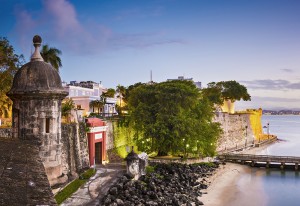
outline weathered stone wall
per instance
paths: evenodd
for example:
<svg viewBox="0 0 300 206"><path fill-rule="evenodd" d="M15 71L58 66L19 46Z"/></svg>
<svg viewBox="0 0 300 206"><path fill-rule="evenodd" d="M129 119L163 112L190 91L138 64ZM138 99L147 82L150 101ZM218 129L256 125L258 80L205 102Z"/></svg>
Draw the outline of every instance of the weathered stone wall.
<svg viewBox="0 0 300 206"><path fill-rule="evenodd" d="M3 139L12 139L12 128L0 128L0 138Z"/></svg>
<svg viewBox="0 0 300 206"><path fill-rule="evenodd" d="M218 143L217 150L222 150L226 148L231 148L247 143L247 144L252 143L254 139L258 139L258 135L262 133L261 120L261 114L262 116L261 110L248 110L238 113L230 114L221 112L217 113L215 117L215 121L220 123L224 133L220 136Z"/></svg>
<svg viewBox="0 0 300 206"><path fill-rule="evenodd" d="M61 140L62 146L62 159L63 173L68 175L75 176L85 168L89 167L88 146L88 141L86 136L85 127L83 123L75 124L77 123L74 123L70 124L62 124L62 136Z"/></svg>
<svg viewBox="0 0 300 206"><path fill-rule="evenodd" d="M114 139L113 122L111 121L106 121L107 130L106 133L106 149L109 150L113 149L114 147Z"/></svg>
<svg viewBox="0 0 300 206"><path fill-rule="evenodd" d="M88 141L86 135L85 127L84 123L77 124L73 123L71 124L62 124L61 127L62 131L61 132L61 155L62 173L66 175L70 175L75 176L85 168L89 167L88 145ZM0 139L4 140L5 139L12 139L12 128L0 128ZM48 151L43 151L46 152Z"/></svg>

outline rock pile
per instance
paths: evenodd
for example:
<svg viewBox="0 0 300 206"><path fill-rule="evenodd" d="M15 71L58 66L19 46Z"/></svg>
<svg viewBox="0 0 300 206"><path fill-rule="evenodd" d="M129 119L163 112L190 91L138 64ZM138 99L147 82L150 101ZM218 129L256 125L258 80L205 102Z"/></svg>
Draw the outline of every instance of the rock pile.
<svg viewBox="0 0 300 206"><path fill-rule="evenodd" d="M210 165L204 164L193 164L191 165L175 163L169 164L158 164L150 165L154 167L154 172L149 172L137 180L132 180L129 175L125 175L120 178L116 184L111 187L107 195L102 200L101 205L109 206L130 205L142 206L143 205L149 206L170 205L176 206L187 205L187 206L194 205L203 205L203 203L197 199L202 195L201 189L206 189L208 183L206 179L219 165L215 164Z"/></svg>

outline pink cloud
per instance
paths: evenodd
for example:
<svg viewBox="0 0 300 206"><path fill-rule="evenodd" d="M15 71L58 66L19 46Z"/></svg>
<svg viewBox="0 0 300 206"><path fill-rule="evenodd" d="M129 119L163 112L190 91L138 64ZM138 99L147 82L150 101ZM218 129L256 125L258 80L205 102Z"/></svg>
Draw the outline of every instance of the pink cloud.
<svg viewBox="0 0 300 206"><path fill-rule="evenodd" d="M120 49L125 47L138 48L142 48L166 44L180 44L184 41L165 38L165 35L158 32L143 34L144 33L136 34L126 34L114 33L111 29L104 25L95 22L83 23L79 21L75 7L68 0L43 0L42 3L43 8L35 13L34 19L27 10L24 9L19 11L17 17L17 24L16 26L17 30L25 31L20 34L21 42L33 38L27 35L41 34L43 39L49 39L45 42L50 42L50 39L59 45L50 45L63 50L81 54L99 53L108 49Z"/></svg>
<svg viewBox="0 0 300 206"><path fill-rule="evenodd" d="M17 34L19 38L19 42L21 46L22 50L28 50L28 46L30 46L32 42L28 42L28 38L29 34L33 35L32 34L33 31L36 26L36 22L32 17L29 12L28 12L25 10L21 10L17 8L15 11L17 21L16 22L15 29L16 27L16 36Z"/></svg>
<svg viewBox="0 0 300 206"><path fill-rule="evenodd" d="M49 17L53 17L52 19L56 33L60 36L64 37L66 35L70 32L83 32L84 30L77 19L77 15L74 6L68 2L64 0L45 0L43 1L45 8L45 9L48 13Z"/></svg>

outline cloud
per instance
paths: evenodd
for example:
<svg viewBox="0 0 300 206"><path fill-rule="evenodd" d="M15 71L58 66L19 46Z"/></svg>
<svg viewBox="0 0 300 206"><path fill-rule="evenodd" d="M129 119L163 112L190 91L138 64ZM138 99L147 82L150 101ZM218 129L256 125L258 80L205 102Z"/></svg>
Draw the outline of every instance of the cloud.
<svg viewBox="0 0 300 206"><path fill-rule="evenodd" d="M283 71L289 73L293 73L295 71L291 69L280 69Z"/></svg>
<svg viewBox="0 0 300 206"><path fill-rule="evenodd" d="M82 55L87 54L97 54L107 50L129 48L139 49L166 44L184 44L184 41L179 39L169 39L165 34L160 32L127 34L117 33L113 31L108 26L95 22L84 22L78 18L76 9L68 0L42 0L42 8L38 11L34 11L34 16L25 9L20 9L19 7L16 17L17 21L16 28L17 31L25 29L41 34L43 39L47 39L47 43L52 44L51 46L58 47L58 46L48 42L53 42L59 44L59 49L63 51L65 50ZM20 32L18 38L23 42L26 40L31 39L32 32ZM157 9L156 13L161 10ZM22 14L26 17L25 19Z"/></svg>
<svg viewBox="0 0 300 206"><path fill-rule="evenodd" d="M280 80L282 79L277 80L266 79L264 80L243 81L239 81L244 84L245 84L247 88L252 89L271 90L296 90L300 89L300 82L293 83L289 81L285 80Z"/></svg>
<svg viewBox="0 0 300 206"><path fill-rule="evenodd" d="M145 18L149 17L151 18L161 16L163 12L163 7L159 6L152 8L143 8L143 10L142 10L139 8L127 9L119 11L115 17L113 18L116 20L124 20L132 18Z"/></svg>
<svg viewBox="0 0 300 206"><path fill-rule="evenodd" d="M18 21L16 23L16 35L18 35L20 44L22 49L25 50L27 49L29 44L27 35L22 35L25 34L31 34L35 27L36 27L36 23L35 21L29 13L25 10L23 10L18 7L15 10L15 14ZM33 37L32 35L31 39Z"/></svg>
<svg viewBox="0 0 300 206"><path fill-rule="evenodd" d="M186 42L180 39L166 39L162 37L165 36L161 33L140 33L138 34L117 34L112 37L111 45L114 45L114 47L119 49L121 44L122 47L141 48L145 48L149 47L162 45L167 44L185 44Z"/></svg>

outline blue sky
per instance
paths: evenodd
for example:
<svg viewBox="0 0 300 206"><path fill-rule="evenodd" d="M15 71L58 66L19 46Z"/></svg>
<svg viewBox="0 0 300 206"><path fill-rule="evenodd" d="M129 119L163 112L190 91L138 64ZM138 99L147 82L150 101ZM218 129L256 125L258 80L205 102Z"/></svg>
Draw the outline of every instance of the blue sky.
<svg viewBox="0 0 300 206"><path fill-rule="evenodd" d="M148 82L150 78L150 70L154 81L159 82L180 76L203 82L203 86L212 81L220 81L235 80L247 86L252 98L252 102L238 102L237 107L242 109L246 107L267 109L274 108L300 108L300 1L296 0L149 0L94 0L84 1L76 0L72 1L64 0L28 0L24 1L8 0L0 0L0 15L1 19L0 36L7 37L18 54L23 54L28 62L32 49L32 38L36 33L42 36L43 42L59 49L63 52L61 57L63 66L60 73L63 80L68 82L72 80L82 81L91 80L102 83L105 87L114 87L120 84L126 86L139 82Z"/></svg>

